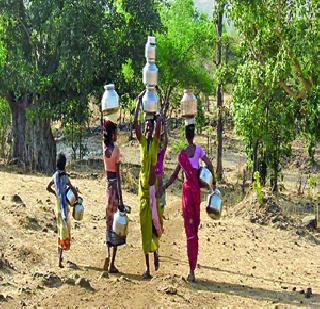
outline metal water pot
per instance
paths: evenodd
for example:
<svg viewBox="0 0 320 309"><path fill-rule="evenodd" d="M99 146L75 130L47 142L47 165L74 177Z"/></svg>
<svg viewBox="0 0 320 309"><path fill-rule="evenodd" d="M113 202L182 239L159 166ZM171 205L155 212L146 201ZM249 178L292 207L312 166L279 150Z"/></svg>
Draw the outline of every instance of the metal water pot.
<svg viewBox="0 0 320 309"><path fill-rule="evenodd" d="M217 189L209 195L207 204L206 209L207 214L213 219L216 220L220 219L222 211L222 201L220 195L221 194L219 190Z"/></svg>
<svg viewBox="0 0 320 309"><path fill-rule="evenodd" d="M157 84L158 74L158 70L157 68L154 60L148 60L144 68L143 73L143 83L146 85L152 86L156 86Z"/></svg>
<svg viewBox="0 0 320 309"><path fill-rule="evenodd" d="M67 202L70 206L74 206L74 205L76 202L76 198L71 188L69 186L66 191L66 194Z"/></svg>
<svg viewBox="0 0 320 309"><path fill-rule="evenodd" d="M148 36L148 40L145 46L145 56L147 60L151 60L155 61L156 59L156 52L155 37L151 36Z"/></svg>
<svg viewBox="0 0 320 309"><path fill-rule="evenodd" d="M195 118L193 117L191 118L186 118L184 119L185 123L185 126L191 125L195 125Z"/></svg>
<svg viewBox="0 0 320 309"><path fill-rule="evenodd" d="M212 188L213 178L213 176L210 170L206 167L201 167L199 171L199 182L201 187Z"/></svg>
<svg viewBox="0 0 320 309"><path fill-rule="evenodd" d="M74 220L79 221L81 221L83 219L84 213L84 209L83 202L82 198L78 197L76 204L74 204L73 209L73 213L72 213Z"/></svg>
<svg viewBox="0 0 320 309"><path fill-rule="evenodd" d="M101 102L102 111L104 115L114 114L114 113L118 111L119 107L119 97L116 91L115 92L115 88L114 84L109 84L104 87L105 89Z"/></svg>
<svg viewBox="0 0 320 309"><path fill-rule="evenodd" d="M158 109L158 99L155 87L149 86L148 85L146 92L143 97L142 100L143 109L145 113L156 113Z"/></svg>
<svg viewBox="0 0 320 309"><path fill-rule="evenodd" d="M181 101L181 113L182 117L189 117L193 118L196 114L197 110L197 101L195 96L192 90L190 89L186 89L185 88L183 97Z"/></svg>
<svg viewBox="0 0 320 309"><path fill-rule="evenodd" d="M113 221L113 232L119 236L122 237L126 237L128 233L128 224L129 222L128 217L127 217L125 212L120 212L119 210L115 213Z"/></svg>

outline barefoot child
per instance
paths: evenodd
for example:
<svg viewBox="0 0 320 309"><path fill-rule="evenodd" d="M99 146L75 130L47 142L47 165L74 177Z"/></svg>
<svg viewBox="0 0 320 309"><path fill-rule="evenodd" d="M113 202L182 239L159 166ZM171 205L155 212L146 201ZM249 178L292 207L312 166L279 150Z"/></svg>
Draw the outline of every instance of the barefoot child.
<svg viewBox="0 0 320 309"><path fill-rule="evenodd" d="M58 245L59 267L63 269L63 251L70 249L71 233L71 228L70 207L67 205L66 192L67 187L70 187L74 194L77 199L77 192L71 183L65 169L66 167L66 156L61 153L58 156L56 165L57 169L55 173L53 174L53 178L50 182L47 187L47 191L55 195L56 199L55 209L54 210L56 218L58 233ZM54 184L54 189L52 188Z"/></svg>

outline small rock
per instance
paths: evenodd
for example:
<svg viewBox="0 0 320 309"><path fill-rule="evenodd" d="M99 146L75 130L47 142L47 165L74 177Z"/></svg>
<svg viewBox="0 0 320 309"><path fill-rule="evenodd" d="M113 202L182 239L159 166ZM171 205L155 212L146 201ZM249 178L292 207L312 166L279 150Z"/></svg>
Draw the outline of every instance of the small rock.
<svg viewBox="0 0 320 309"><path fill-rule="evenodd" d="M58 287L62 285L61 279L54 273L50 273L45 275L44 274L43 280L44 281L42 281L45 286L52 288Z"/></svg>
<svg viewBox="0 0 320 309"><path fill-rule="evenodd" d="M132 280L126 277L122 276L121 275L120 280L128 282L132 282Z"/></svg>
<svg viewBox="0 0 320 309"><path fill-rule="evenodd" d="M21 294L25 293L23 294L32 294L32 289L29 287L22 287L18 289L19 293Z"/></svg>
<svg viewBox="0 0 320 309"><path fill-rule="evenodd" d="M79 267L74 263L70 261L67 261L66 266L67 268L74 269L79 269Z"/></svg>
<svg viewBox="0 0 320 309"><path fill-rule="evenodd" d="M177 295L177 289L173 287L168 287L164 289L165 293L169 295Z"/></svg>
<svg viewBox="0 0 320 309"><path fill-rule="evenodd" d="M5 200L5 196L2 196L2 200Z"/></svg>
<svg viewBox="0 0 320 309"><path fill-rule="evenodd" d="M91 285L89 280L85 278L80 278L76 280L75 284L81 286L81 287L92 291L94 290L92 286Z"/></svg>
<svg viewBox="0 0 320 309"><path fill-rule="evenodd" d="M296 291L296 287L293 287L292 291Z"/></svg>
<svg viewBox="0 0 320 309"><path fill-rule="evenodd" d="M76 280L80 278L80 275L77 273L76 272L73 276L74 279Z"/></svg>
<svg viewBox="0 0 320 309"><path fill-rule="evenodd" d="M311 298L312 294L312 288L307 288L307 291L305 295L305 298Z"/></svg>
<svg viewBox="0 0 320 309"><path fill-rule="evenodd" d="M176 241L172 241L174 242L171 244L176 246L177 244L177 242Z"/></svg>
<svg viewBox="0 0 320 309"><path fill-rule="evenodd" d="M299 291L299 294L305 294L305 290L303 289Z"/></svg>
<svg viewBox="0 0 320 309"><path fill-rule="evenodd" d="M103 271L100 275L99 280L104 279L109 279L109 273L107 271Z"/></svg>
<svg viewBox="0 0 320 309"><path fill-rule="evenodd" d="M23 204L23 202L21 198L18 194L14 194L12 197L11 201L12 199L12 203L13 202L17 204Z"/></svg>
<svg viewBox="0 0 320 309"><path fill-rule="evenodd" d="M97 226L93 226L93 230L96 230L97 228Z"/></svg>
<svg viewBox="0 0 320 309"><path fill-rule="evenodd" d="M37 279L38 278L43 278L45 274L39 272L35 272L33 275L33 280Z"/></svg>
<svg viewBox="0 0 320 309"><path fill-rule="evenodd" d="M207 241L210 242L210 238L208 238Z"/></svg>
<svg viewBox="0 0 320 309"><path fill-rule="evenodd" d="M46 228L45 227L42 231L42 232L47 233L48 233L48 229Z"/></svg>
<svg viewBox="0 0 320 309"><path fill-rule="evenodd" d="M64 281L64 283L70 285L74 286L76 283L74 279L72 278L66 278Z"/></svg>
<svg viewBox="0 0 320 309"><path fill-rule="evenodd" d="M0 303L3 302L7 302L7 298L2 294L0 294Z"/></svg>

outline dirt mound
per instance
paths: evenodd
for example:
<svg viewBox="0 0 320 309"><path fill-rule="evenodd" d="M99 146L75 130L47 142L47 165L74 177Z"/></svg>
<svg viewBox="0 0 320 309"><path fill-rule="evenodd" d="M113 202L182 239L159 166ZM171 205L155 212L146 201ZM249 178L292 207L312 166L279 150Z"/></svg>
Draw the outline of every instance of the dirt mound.
<svg viewBox="0 0 320 309"><path fill-rule="evenodd" d="M280 206L275 196L266 197L261 205L257 200L255 192L249 192L243 201L236 205L233 210L235 216L239 216L244 217L248 219L253 223L257 223L263 225L270 225L278 229L287 230L295 225L294 221L283 213L281 205Z"/></svg>

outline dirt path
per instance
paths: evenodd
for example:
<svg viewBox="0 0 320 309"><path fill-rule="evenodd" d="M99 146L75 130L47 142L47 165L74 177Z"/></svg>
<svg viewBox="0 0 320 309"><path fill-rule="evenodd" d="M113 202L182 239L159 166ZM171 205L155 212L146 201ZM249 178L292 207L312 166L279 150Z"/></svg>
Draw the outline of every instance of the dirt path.
<svg viewBox="0 0 320 309"><path fill-rule="evenodd" d="M73 232L72 250L65 256L66 261L71 261L77 265L78 269L57 269L56 238L52 208L52 203L44 189L49 177L12 174L0 172L0 247L3 265L0 265L0 308L19 308L25 306L35 308L104 308L119 307L123 308L162 307L250 307L273 306L280 304L288 306L311 306L320 307L320 252L318 247L289 231L276 230L270 227L253 224L242 218L225 217L219 222L211 221L202 210L202 223L199 235L200 241L199 267L197 271L198 283L190 284L185 281L188 269L185 240L180 208L180 198L173 195L168 196L169 204L166 209L165 234L161 241L160 255L161 267L151 281L143 281L141 275L144 270L144 257L141 249L138 212L136 194L125 193L125 202L133 208L127 245L119 250L117 266L123 273L100 279L102 262L105 254L104 240L105 236L104 205L105 193L103 180L75 180L75 185L79 187L85 202L86 210L84 221ZM77 277L89 280L93 291L74 284ZM312 287L313 296L308 299L298 291ZM10 201L15 192L21 197L23 204Z"/></svg>

